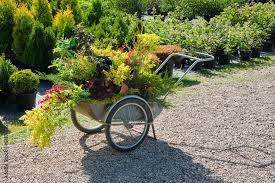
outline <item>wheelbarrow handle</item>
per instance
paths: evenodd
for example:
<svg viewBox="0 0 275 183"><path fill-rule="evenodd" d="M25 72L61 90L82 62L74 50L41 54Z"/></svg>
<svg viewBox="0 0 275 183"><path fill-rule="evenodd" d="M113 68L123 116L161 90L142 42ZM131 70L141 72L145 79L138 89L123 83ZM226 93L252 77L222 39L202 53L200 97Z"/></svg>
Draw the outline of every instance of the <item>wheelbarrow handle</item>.
<svg viewBox="0 0 275 183"><path fill-rule="evenodd" d="M173 61L170 59L175 56L179 56L183 58L186 58L195 60L194 64L197 60L197 63L200 62L210 61L215 59L215 57L206 53L196 52L179 52L177 53L173 53L169 55L155 71L156 75L169 61ZM203 56L207 58L201 58L188 55L188 53L193 53L194 55L194 53L200 56ZM191 70L193 67L190 69Z"/></svg>
<svg viewBox="0 0 275 183"><path fill-rule="evenodd" d="M196 65L197 63L202 62L211 61L215 59L215 57L211 55L206 53L196 52L179 52L177 53L173 53L169 55L155 71L155 75L156 74L170 61L172 61L171 58L175 56L179 56L183 58L187 58L190 59L195 60L192 64L183 74L178 80L176 83L177 84L181 82L181 81L187 73L191 71ZM195 54L199 56L204 57L204 58L197 57L188 55L189 54Z"/></svg>

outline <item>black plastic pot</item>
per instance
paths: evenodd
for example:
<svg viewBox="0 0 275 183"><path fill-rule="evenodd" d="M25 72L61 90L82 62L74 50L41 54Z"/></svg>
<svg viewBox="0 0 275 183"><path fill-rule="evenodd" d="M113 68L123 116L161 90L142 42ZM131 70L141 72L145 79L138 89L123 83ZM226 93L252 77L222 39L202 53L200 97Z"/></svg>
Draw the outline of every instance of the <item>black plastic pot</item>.
<svg viewBox="0 0 275 183"><path fill-rule="evenodd" d="M198 71L202 69L203 63L201 62L197 63L192 69L194 71ZM185 59L187 60L185 62L188 67L189 67L195 62L189 59Z"/></svg>
<svg viewBox="0 0 275 183"><path fill-rule="evenodd" d="M13 95L5 93L0 93L0 106L4 106L4 105L13 103L15 98Z"/></svg>
<svg viewBox="0 0 275 183"><path fill-rule="evenodd" d="M178 68L184 68L186 64L186 59L177 59L175 62L175 67Z"/></svg>
<svg viewBox="0 0 275 183"><path fill-rule="evenodd" d="M271 41L266 41L264 45L263 46L263 51L266 52L272 52L273 50L273 45Z"/></svg>
<svg viewBox="0 0 275 183"><path fill-rule="evenodd" d="M259 48L253 48L251 54L251 58L259 58L261 53L261 49Z"/></svg>
<svg viewBox="0 0 275 183"><path fill-rule="evenodd" d="M4 94L0 92L0 106L4 105L6 101L6 98Z"/></svg>
<svg viewBox="0 0 275 183"><path fill-rule="evenodd" d="M201 70L203 65L203 64L204 63L200 62L196 64L192 70L197 71Z"/></svg>
<svg viewBox="0 0 275 183"><path fill-rule="evenodd" d="M240 60L244 61L248 61L251 60L251 52L248 52L240 51Z"/></svg>
<svg viewBox="0 0 275 183"><path fill-rule="evenodd" d="M0 94L0 108L1 108L5 110L13 111L17 111L16 98L16 96L12 94L11 94L4 93Z"/></svg>
<svg viewBox="0 0 275 183"><path fill-rule="evenodd" d="M215 55L214 53L215 58L220 65L226 65L230 64L230 55L224 53L223 49L222 51L218 51Z"/></svg>
<svg viewBox="0 0 275 183"><path fill-rule="evenodd" d="M215 59L211 61L208 61L204 62L203 67L207 69L214 69L216 67L217 63L216 56Z"/></svg>
<svg viewBox="0 0 275 183"><path fill-rule="evenodd" d="M21 94L16 95L16 103L20 109L25 110L30 110L35 107L36 101L36 96L37 92L36 89L33 93Z"/></svg>
<svg viewBox="0 0 275 183"><path fill-rule="evenodd" d="M270 38L273 43L274 45L275 43L275 32L273 32Z"/></svg>

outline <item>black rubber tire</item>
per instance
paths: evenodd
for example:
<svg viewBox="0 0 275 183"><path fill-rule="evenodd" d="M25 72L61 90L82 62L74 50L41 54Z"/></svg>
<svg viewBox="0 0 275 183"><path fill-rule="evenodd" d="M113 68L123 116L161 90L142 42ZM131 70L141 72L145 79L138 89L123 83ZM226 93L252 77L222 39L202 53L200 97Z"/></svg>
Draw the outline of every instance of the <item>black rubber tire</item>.
<svg viewBox="0 0 275 183"><path fill-rule="evenodd" d="M82 132L89 134L93 134L101 132L102 130L105 126L104 124L101 125L95 128L89 129L82 126L78 121L76 116L76 112L72 109L71 110L71 118L73 123L76 128Z"/></svg>
<svg viewBox="0 0 275 183"><path fill-rule="evenodd" d="M129 103L136 103L142 107L143 107L144 111L146 112L148 123L151 123L153 120L153 116L151 111L149 107L146 103L139 99L131 98L132 99L127 99L123 100L114 106L114 107L110 112L106 120L107 125L105 128L105 133L108 144L114 149L120 152L128 152L134 150L139 147L147 136L150 128L150 124L148 124L145 130L145 134L139 142L134 146L130 148L121 148L115 144L112 140L110 133L111 123L111 121L113 117L119 108Z"/></svg>

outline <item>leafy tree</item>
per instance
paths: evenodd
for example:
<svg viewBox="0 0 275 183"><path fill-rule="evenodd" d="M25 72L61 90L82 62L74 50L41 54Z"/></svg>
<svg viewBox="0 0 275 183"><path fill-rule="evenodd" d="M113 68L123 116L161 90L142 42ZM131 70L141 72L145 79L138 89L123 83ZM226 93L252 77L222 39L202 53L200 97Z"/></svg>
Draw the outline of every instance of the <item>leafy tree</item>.
<svg viewBox="0 0 275 183"><path fill-rule="evenodd" d="M136 18L132 18L130 21L130 24L127 36L126 37L126 42L128 47L133 48L134 44L136 40L136 35L141 34L143 34L145 31L144 25L142 21L140 19Z"/></svg>
<svg viewBox="0 0 275 183"><path fill-rule="evenodd" d="M110 15L101 18L98 24L94 24L89 30L95 37L99 42L100 44L96 45L99 46L112 46L116 45L120 47L125 43L128 32L129 27L128 26L127 18L124 18L122 14L118 14L116 15L108 14Z"/></svg>
<svg viewBox="0 0 275 183"><path fill-rule="evenodd" d="M55 37L51 27L47 27L45 30L43 24L36 22L36 23L33 28L32 32L28 41L26 49L24 55L26 64L31 67L39 70L43 70L47 68L51 63L53 53L52 52L53 49L55 45Z"/></svg>
<svg viewBox="0 0 275 183"><path fill-rule="evenodd" d="M158 1L160 8L160 9L163 13L164 12L174 11L176 7L180 0L160 0Z"/></svg>
<svg viewBox="0 0 275 183"><path fill-rule="evenodd" d="M76 23L80 23L82 20L82 11L80 7L79 0L60 0L59 8L63 10L64 11L68 9L69 8L71 9L74 16L74 19Z"/></svg>
<svg viewBox="0 0 275 183"><path fill-rule="evenodd" d="M49 0L33 0L32 3L32 9L31 7L32 13L37 21L41 22L45 27L51 26L53 17L52 16L52 10L50 5L48 1Z"/></svg>
<svg viewBox="0 0 275 183"><path fill-rule="evenodd" d="M12 0L0 0L0 53L6 52L6 51L11 49L12 40L12 36L9 36L12 34L12 30L14 23L13 19L15 11L15 5Z"/></svg>
<svg viewBox="0 0 275 183"><path fill-rule="evenodd" d="M32 5L32 0L14 0L16 4L24 4L30 9Z"/></svg>
<svg viewBox="0 0 275 183"><path fill-rule="evenodd" d="M53 31L55 32L57 39L64 38L64 37L68 38L72 36L74 33L75 26L75 22L74 17L71 10L69 9L65 9L67 10L62 10L58 11L54 18L53 23Z"/></svg>
<svg viewBox="0 0 275 183"><path fill-rule="evenodd" d="M142 13L146 11L150 3L150 0L123 0L125 1L117 0L112 0L115 6L119 9L128 13L133 14L137 13L138 17L141 17Z"/></svg>
<svg viewBox="0 0 275 183"><path fill-rule="evenodd" d="M14 26L12 35L13 41L12 48L16 55L16 59L23 63L26 61L25 57L25 50L27 46L27 44L35 22L33 15L31 13L25 5L23 5L18 8L17 9L14 16Z"/></svg>
<svg viewBox="0 0 275 183"><path fill-rule="evenodd" d="M126 36L127 36L128 32L128 28L127 24L123 21L122 17L118 17L115 21L113 25L110 30L111 36L112 37L115 39L116 39L118 45L120 46L124 44Z"/></svg>
<svg viewBox="0 0 275 183"><path fill-rule="evenodd" d="M85 21L87 25L98 24L100 19L103 15L103 9L102 4L100 0L93 0L91 4L85 17Z"/></svg>
<svg viewBox="0 0 275 183"><path fill-rule="evenodd" d="M174 12L177 16L178 18L183 19L187 18L190 19L196 18L198 16L204 17L207 20L219 14L223 11L223 9L233 4L233 3L241 1L242 0L179 0L179 1Z"/></svg>
<svg viewBox="0 0 275 183"><path fill-rule="evenodd" d="M0 58L0 91L3 93L7 94L9 91L8 81L10 77L13 73L17 71L17 68L13 65L11 64L10 60L6 60L3 54Z"/></svg>

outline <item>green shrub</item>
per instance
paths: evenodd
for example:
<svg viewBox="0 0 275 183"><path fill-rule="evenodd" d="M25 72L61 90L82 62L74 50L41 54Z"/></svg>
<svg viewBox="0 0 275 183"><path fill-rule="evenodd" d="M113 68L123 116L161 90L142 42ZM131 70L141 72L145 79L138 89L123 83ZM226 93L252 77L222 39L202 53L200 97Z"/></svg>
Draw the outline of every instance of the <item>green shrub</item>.
<svg viewBox="0 0 275 183"><path fill-rule="evenodd" d="M15 5L12 0L0 0L0 53L5 52L10 49L11 49L12 40L12 36L10 36L12 33L12 29L14 24L13 17L13 16L15 12Z"/></svg>
<svg viewBox="0 0 275 183"><path fill-rule="evenodd" d="M137 13L138 17L140 17L144 11L146 11L150 3L150 1L148 0L123 0L125 1L117 0L112 0L112 1L116 7L120 10L124 11L128 13L133 14Z"/></svg>
<svg viewBox="0 0 275 183"><path fill-rule="evenodd" d="M162 44L181 44L185 39L186 35L186 31L191 29L192 28L192 24L187 20L183 21L179 20L172 15L168 15L164 23L161 16L156 16L152 19L145 20L144 22L145 28L145 32L149 33L153 33L157 34L160 38L161 45Z"/></svg>
<svg viewBox="0 0 275 183"><path fill-rule="evenodd" d="M8 82L10 87L11 87L13 93L16 94L20 94L31 93L38 87L39 83L39 77L35 74L29 69L27 69L25 70L17 71L11 75Z"/></svg>
<svg viewBox="0 0 275 183"><path fill-rule="evenodd" d="M17 71L17 68L13 65L11 64L10 60L5 60L5 59L4 55L0 57L0 91L6 93L10 92L9 91L9 89L8 82L10 77L13 73Z"/></svg>
<svg viewBox="0 0 275 183"><path fill-rule="evenodd" d="M88 11L85 16L85 21L87 25L98 24L100 19L103 15L103 9L102 4L100 0L93 0L91 4L90 5L90 9L89 7Z"/></svg>
<svg viewBox="0 0 275 183"><path fill-rule="evenodd" d="M33 16L26 6L22 6L17 9L15 16L15 26L13 30L13 49L16 55L16 58L27 67L36 69L43 70L51 63L52 57L52 50L55 44L55 37L51 27L45 28L42 23L35 21Z"/></svg>
<svg viewBox="0 0 275 183"><path fill-rule="evenodd" d="M199 19L194 19L192 22L192 28L187 30L185 30L185 39L183 39L182 43L184 48L185 48L192 51L199 51L203 52L212 53L215 49L216 44L213 42L217 39L214 38L215 34L214 35L210 28L207 21L201 17L197 18Z"/></svg>
<svg viewBox="0 0 275 183"><path fill-rule="evenodd" d="M229 6L235 2L240 2L240 0L179 0L178 5L177 5L174 13L176 14L178 18L182 19L189 18L187 19L192 19L198 16L204 17L207 20L219 14L223 11L224 8Z"/></svg>
<svg viewBox="0 0 275 183"><path fill-rule="evenodd" d="M24 55L25 57L25 50L27 46L28 41L34 25L35 21L33 16L26 6L23 5L23 6L18 7L14 16L14 26L12 35L13 41L12 48L16 55L16 59L23 63L26 61Z"/></svg>
<svg viewBox="0 0 275 183"><path fill-rule="evenodd" d="M62 58L60 59L67 58L73 58L74 56L74 51L70 48L72 48L72 43L75 43L74 39L70 38L71 39L65 39L57 40L56 45L57 46L53 49L54 57L55 58Z"/></svg>
<svg viewBox="0 0 275 183"><path fill-rule="evenodd" d="M167 12L174 11L177 6L178 3L179 5L180 0L160 0L158 1L160 9L162 12Z"/></svg>
<svg viewBox="0 0 275 183"><path fill-rule="evenodd" d="M45 30L44 27L41 23L37 22L33 28L32 32L28 41L27 47L26 48L24 58L25 56L25 64L26 64L30 67L35 69L42 70L46 69L50 64L53 57L52 49L54 48L55 44L55 37L51 27L47 27Z"/></svg>
<svg viewBox="0 0 275 183"><path fill-rule="evenodd" d="M43 25L40 23L36 22L34 26L28 41L27 44L24 57L26 60L25 59L25 64L26 64L33 67L38 65L41 60L43 60L43 54L41 54L41 50L42 52L44 51L43 32Z"/></svg>
<svg viewBox="0 0 275 183"><path fill-rule="evenodd" d="M137 43L136 41L135 47L136 51L140 51L140 53L144 53L149 51L150 52L154 52L159 47L160 41L160 37L155 34L139 34L141 35L137 35Z"/></svg>
<svg viewBox="0 0 275 183"><path fill-rule="evenodd" d="M64 37L68 38L72 36L74 34L75 30L75 26L74 15L73 15L71 10L69 9L65 9L67 10L62 10L58 11L54 18L53 23L53 31L55 32L57 39L64 38Z"/></svg>
<svg viewBox="0 0 275 183"><path fill-rule="evenodd" d="M44 65L47 66L50 64L53 58L53 50L55 46L56 41L54 32L53 31L52 27L46 27L48 28L44 29L44 33L43 38L45 48L44 53Z"/></svg>
<svg viewBox="0 0 275 183"><path fill-rule="evenodd" d="M239 6L236 4L230 7L227 7L220 15L215 17L210 20L210 25L216 34L219 38L219 47L229 54L238 49L245 52L249 52L253 48L258 48L262 46L264 42L268 37L272 29L271 29L274 22L275 16L275 8L274 4L269 3L265 4L257 3L259 4L247 4L244 6Z"/></svg>
<svg viewBox="0 0 275 183"><path fill-rule="evenodd" d="M49 0L32 0L32 7L31 9L35 19L41 23L46 27L51 26L52 24L52 18L53 20L52 14L52 10L50 5L48 1Z"/></svg>
<svg viewBox="0 0 275 183"><path fill-rule="evenodd" d="M24 4L30 9L32 5L32 0L14 0L16 4L21 5L19 4Z"/></svg>
<svg viewBox="0 0 275 183"><path fill-rule="evenodd" d="M166 76L162 78L160 75L152 74L154 73L145 72L141 72L134 76L132 80L130 81L133 88L139 89L140 93L138 93L146 99L153 101L159 101L159 97L166 95L169 91L169 93L173 92L177 88L175 84L175 81L171 79L172 78Z"/></svg>
<svg viewBox="0 0 275 183"><path fill-rule="evenodd" d="M258 48L262 46L266 38L266 34L268 34L260 28L257 24L253 24L250 22L245 22L243 25L237 24L234 27L234 31L232 31L230 32L230 36L235 38L236 42L236 46L238 47L240 51L245 52L249 52L253 49L251 48Z"/></svg>
<svg viewBox="0 0 275 183"><path fill-rule="evenodd" d="M69 7L72 11L72 12L74 19L76 23L80 23L82 20L82 11L79 4L79 0L60 0L59 8L63 10L64 11L68 9Z"/></svg>
<svg viewBox="0 0 275 183"><path fill-rule="evenodd" d="M86 80L87 80L93 77L96 71L96 63L94 62L88 61L90 60L86 57L82 56L78 56L75 58L70 58L66 59L66 58L63 59L59 58L55 60L54 61L52 66L50 67L54 67L57 70L59 74L56 76L58 76L58 80L71 81L76 82L80 82Z"/></svg>
<svg viewBox="0 0 275 183"><path fill-rule="evenodd" d="M118 46L121 47L125 42L126 37L128 33L128 26L125 22L122 17L118 16L120 17L116 18L114 23L110 30L111 36L113 38L117 41Z"/></svg>
<svg viewBox="0 0 275 183"><path fill-rule="evenodd" d="M104 17L100 19L99 23L92 26L91 26L89 30L94 34L96 38L101 39L102 39L108 36L108 34L110 31L112 22L110 17Z"/></svg>
<svg viewBox="0 0 275 183"><path fill-rule="evenodd" d="M53 17L57 12L58 10L58 6L59 0L52 0L50 1L49 1L52 12Z"/></svg>
<svg viewBox="0 0 275 183"><path fill-rule="evenodd" d="M222 21L215 19L211 19L211 22L210 20L209 25L215 39L216 48L213 52L214 54L218 52L224 52L228 55L236 51L237 46L237 42L236 37L231 34L236 31L234 26L232 26L230 21L226 20L224 21L223 19Z"/></svg>
<svg viewBox="0 0 275 183"><path fill-rule="evenodd" d="M267 3L263 4L261 3L258 3L254 4L247 4L244 6L240 7L235 4L235 5L229 7L224 9L224 10L218 18L221 19L225 19L230 21L232 25L234 25L240 23L241 25L248 21L252 23L258 24L262 29L267 29L265 30L271 31L271 28L274 24L275 20L275 5L272 3Z"/></svg>
<svg viewBox="0 0 275 183"><path fill-rule="evenodd" d="M108 14L110 15L101 18L98 24L95 24L89 28L89 32L90 32L94 35L96 40L98 40L99 44L98 46L100 46L100 45L104 47L110 46L114 46L116 44L120 47L125 43L128 32L128 28L129 28L127 17L123 18L123 14L112 15L114 14Z"/></svg>
<svg viewBox="0 0 275 183"><path fill-rule="evenodd" d="M136 36L139 34L141 34L145 33L145 30L143 22L139 19L135 17L132 17L130 20L130 25L128 31L128 33L126 37L126 43L128 47L133 48L134 44L136 40Z"/></svg>

